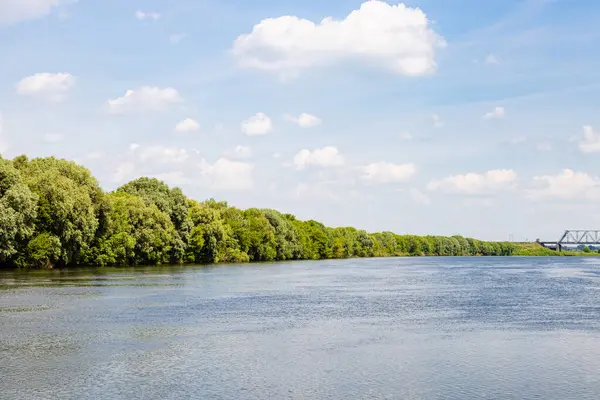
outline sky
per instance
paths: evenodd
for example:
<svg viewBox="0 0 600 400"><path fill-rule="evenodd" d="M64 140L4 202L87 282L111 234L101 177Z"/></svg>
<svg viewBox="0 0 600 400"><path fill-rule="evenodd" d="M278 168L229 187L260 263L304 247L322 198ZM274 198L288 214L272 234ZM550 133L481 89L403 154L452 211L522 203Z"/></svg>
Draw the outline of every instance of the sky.
<svg viewBox="0 0 600 400"><path fill-rule="evenodd" d="M600 2L589 0L408 0L404 3L374 0L145 0L0 0L0 153L4 158L54 156L73 160L90 169L107 192L139 176L155 176L198 200L214 198L242 208L272 208L333 226L353 226L370 231L446 235L460 234L487 240L557 240L565 229L600 229L600 25Z"/></svg>

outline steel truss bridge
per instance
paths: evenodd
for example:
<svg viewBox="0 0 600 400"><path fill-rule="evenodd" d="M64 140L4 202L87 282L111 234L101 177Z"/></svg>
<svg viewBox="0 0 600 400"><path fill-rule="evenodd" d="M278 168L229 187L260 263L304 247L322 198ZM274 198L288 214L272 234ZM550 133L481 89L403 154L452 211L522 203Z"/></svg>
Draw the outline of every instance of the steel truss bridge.
<svg viewBox="0 0 600 400"><path fill-rule="evenodd" d="M563 246L578 246L582 245L587 246L593 245L600 246L600 230L566 230L559 240L555 242L550 242L538 241L542 246L560 251Z"/></svg>

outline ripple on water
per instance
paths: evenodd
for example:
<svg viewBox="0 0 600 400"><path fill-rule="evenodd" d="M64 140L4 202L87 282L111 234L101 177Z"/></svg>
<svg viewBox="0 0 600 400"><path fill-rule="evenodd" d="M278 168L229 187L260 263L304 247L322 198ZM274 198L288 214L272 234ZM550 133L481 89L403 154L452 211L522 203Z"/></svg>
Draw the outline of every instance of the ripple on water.
<svg viewBox="0 0 600 400"><path fill-rule="evenodd" d="M10 399L169 399L190 398L225 399L494 399L597 399L600 392L600 307L598 300L600 261L532 259L442 259L425 258L304 262L218 268L53 271L38 273L0 273L0 397Z"/></svg>

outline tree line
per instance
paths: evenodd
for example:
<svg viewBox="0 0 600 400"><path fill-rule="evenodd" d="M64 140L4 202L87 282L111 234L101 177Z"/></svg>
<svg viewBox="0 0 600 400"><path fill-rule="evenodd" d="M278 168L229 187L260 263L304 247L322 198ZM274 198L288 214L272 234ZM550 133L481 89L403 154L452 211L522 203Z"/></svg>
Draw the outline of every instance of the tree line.
<svg viewBox="0 0 600 400"><path fill-rule="evenodd" d="M337 259L359 257L411 256L510 256L517 250L513 244L502 242L487 242L461 237L398 235L391 232L371 233L350 227L329 228L317 221L302 221L289 214L283 214L275 210L254 208L243 210L230 206L225 202L211 199L202 202L187 198L179 188L171 188L163 182L152 178L138 178L109 193L104 192L89 170L73 162L53 157L29 159L23 155L10 160L0 158L0 265L7 267L35 267L90 265L111 266L198 263L204 264L292 260Z"/></svg>

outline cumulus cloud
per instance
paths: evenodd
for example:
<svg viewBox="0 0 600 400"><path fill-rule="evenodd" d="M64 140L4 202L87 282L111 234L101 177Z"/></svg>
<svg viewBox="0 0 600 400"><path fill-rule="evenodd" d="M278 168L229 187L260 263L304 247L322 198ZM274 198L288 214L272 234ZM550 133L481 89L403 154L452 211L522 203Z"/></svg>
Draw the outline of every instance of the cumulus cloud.
<svg viewBox="0 0 600 400"><path fill-rule="evenodd" d="M576 172L570 169L566 169L555 175L551 175L537 176L533 178L533 188L527 191L526 195L529 199L534 200L559 199L566 200L596 200L600 199L600 179L596 177L583 172Z"/></svg>
<svg viewBox="0 0 600 400"><path fill-rule="evenodd" d="M166 88L152 87L147 85L136 90L127 90L124 96L107 101L106 105L110 113L115 114L124 114L147 111L163 111L171 105L183 102L183 99L177 90L170 87Z"/></svg>
<svg viewBox="0 0 600 400"><path fill-rule="evenodd" d="M526 142L528 139L526 136L522 135L521 136L517 136L513 137L508 140L508 143L514 145L518 145Z"/></svg>
<svg viewBox="0 0 600 400"><path fill-rule="evenodd" d="M36 19L49 15L53 9L61 4L61 0L0 0L0 24L10 24L22 21Z"/></svg>
<svg viewBox="0 0 600 400"><path fill-rule="evenodd" d="M183 163L189 159L189 154L187 150L182 148L161 146L162 145L156 145L154 146L142 147L133 149L141 161L151 161L155 163L171 164L172 163Z"/></svg>
<svg viewBox="0 0 600 400"><path fill-rule="evenodd" d="M600 152L600 133L596 132L592 126L587 125L583 127L583 136L579 144L579 148L581 152L586 153L591 153Z"/></svg>
<svg viewBox="0 0 600 400"><path fill-rule="evenodd" d="M362 174L361 178L365 180L383 184L387 183L400 182L405 181L411 177L416 173L416 167L413 163L401 164L395 164L382 161L380 162L372 163L361 168Z"/></svg>
<svg viewBox="0 0 600 400"><path fill-rule="evenodd" d="M203 159L199 166L200 174L203 184L215 189L230 190L240 190L251 189L253 186L253 173L254 167L252 164L229 160L225 158L219 158L215 163L211 164Z"/></svg>
<svg viewBox="0 0 600 400"><path fill-rule="evenodd" d="M305 201L309 200L318 201L327 200L336 202L344 200L348 200L350 193L340 190L341 188L337 186L334 182L326 181L320 181L322 182L308 183L298 183L290 192L291 197L295 199Z"/></svg>
<svg viewBox="0 0 600 400"><path fill-rule="evenodd" d="M537 144L536 149L539 151L547 152L548 151L552 151L553 147L552 147L551 143L545 142L541 142Z"/></svg>
<svg viewBox="0 0 600 400"><path fill-rule="evenodd" d="M3 116L0 112L0 154L7 150L8 149L8 145L4 140L3 136L4 130L4 121Z"/></svg>
<svg viewBox="0 0 600 400"><path fill-rule="evenodd" d="M500 62L494 54L488 54L485 59L485 63L489 65L496 65Z"/></svg>
<svg viewBox="0 0 600 400"><path fill-rule="evenodd" d="M431 204L431 201L429 197L425 194L419 190L415 188L411 188L409 191L409 195L413 202L417 204L427 205Z"/></svg>
<svg viewBox="0 0 600 400"><path fill-rule="evenodd" d="M17 84L16 89L18 94L26 96L33 96L45 99L51 101L61 101L65 99L67 93L75 84L75 77L68 73L37 73L37 74L24 78Z"/></svg>
<svg viewBox="0 0 600 400"><path fill-rule="evenodd" d="M99 159L104 157L105 155L103 152L99 151L94 151L86 154L85 157L86 159L93 160Z"/></svg>
<svg viewBox="0 0 600 400"><path fill-rule="evenodd" d="M391 5L379 0L372 0L363 2L358 10L353 11L345 18L339 21L329 16L318 23L293 16L285 16L265 19L254 26L252 32L238 37L233 44L232 52L241 67L274 72L288 77L297 75L303 69L331 65L347 60L360 60L373 67L384 68L398 74L409 76L418 76L430 73L436 69L435 56L436 48L445 46L445 40L433 31L428 18L424 12L417 8L412 8L403 4Z"/></svg>
<svg viewBox="0 0 600 400"><path fill-rule="evenodd" d="M117 183L120 183L132 178L132 176L135 170L135 164L132 162L123 162L117 166L116 170L112 176L112 180Z"/></svg>
<svg viewBox="0 0 600 400"><path fill-rule="evenodd" d="M296 124L303 128L308 128L317 126L323 123L321 119L313 115L306 113L302 113L297 117L290 115L286 115L285 118L288 121Z"/></svg>
<svg viewBox="0 0 600 400"><path fill-rule="evenodd" d="M491 170L484 173L469 173L461 175L450 176L440 180L433 180L428 185L428 189L432 191L440 191L452 193L475 194L486 194L513 188L517 178L517 173L509 169L499 169L497 170Z"/></svg>
<svg viewBox="0 0 600 400"><path fill-rule="evenodd" d="M431 116L433 123L433 124L435 128L440 128L444 126L445 124L442 120L440 116L436 114L435 114Z"/></svg>
<svg viewBox="0 0 600 400"><path fill-rule="evenodd" d="M294 164L298 170L304 169L306 167L312 165L324 167L334 167L344 165L345 160L336 147L331 146L327 146L322 148L318 148L312 151L304 149L297 153L293 161Z"/></svg>
<svg viewBox="0 0 600 400"><path fill-rule="evenodd" d="M225 150L225 155L230 158L233 158L244 159L252 157L252 151L250 147L241 145L239 145L234 148L226 151Z"/></svg>
<svg viewBox="0 0 600 400"><path fill-rule="evenodd" d="M186 133L198 131L200 127L199 123L196 120L189 118L186 119L177 124L175 129L176 131Z"/></svg>
<svg viewBox="0 0 600 400"><path fill-rule="evenodd" d="M44 135L44 141L48 143L56 143L64 141L66 137L62 134L52 134L48 133Z"/></svg>
<svg viewBox="0 0 600 400"><path fill-rule="evenodd" d="M153 175L151 176L170 185L180 185L192 183L191 179L185 176L185 173L182 171L173 171L171 172L162 173Z"/></svg>
<svg viewBox="0 0 600 400"><path fill-rule="evenodd" d="M411 133L407 132L403 132L399 134L399 138L406 141L411 140L413 139L413 135Z"/></svg>
<svg viewBox="0 0 600 400"><path fill-rule="evenodd" d="M485 114L484 114L483 118L487 120L496 119L500 119L505 117L505 109L502 107L496 107L491 111Z"/></svg>
<svg viewBox="0 0 600 400"><path fill-rule="evenodd" d="M159 13L155 12L145 12L140 10L136 10L135 17L139 20L144 20L148 19L157 20L162 16Z"/></svg>
<svg viewBox="0 0 600 400"><path fill-rule="evenodd" d="M173 34L169 36L169 40L171 44L176 45L183 41L187 36L185 33L176 33L178 34Z"/></svg>
<svg viewBox="0 0 600 400"><path fill-rule="evenodd" d="M260 112L242 122L241 126L242 132L249 136L254 136L267 134L273 129L273 125L271 119L265 114Z"/></svg>

